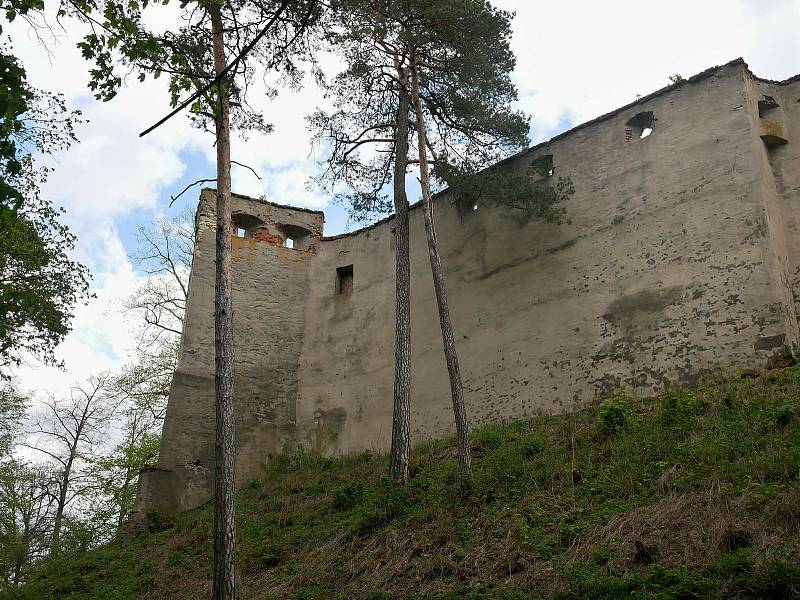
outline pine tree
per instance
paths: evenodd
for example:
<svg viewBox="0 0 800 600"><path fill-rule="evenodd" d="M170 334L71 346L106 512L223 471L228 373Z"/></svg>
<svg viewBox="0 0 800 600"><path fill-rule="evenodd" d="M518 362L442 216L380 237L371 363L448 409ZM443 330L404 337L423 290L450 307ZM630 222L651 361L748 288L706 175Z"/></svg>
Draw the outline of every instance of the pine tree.
<svg viewBox="0 0 800 600"><path fill-rule="evenodd" d="M215 362L216 432L215 436L214 599L230 599L236 597L234 487L235 445L233 324L231 242L231 164L230 137L232 128L269 132L271 128L247 102L247 89L259 70L282 73L284 84L299 84L302 76L296 65L297 58L308 54L312 26L320 16L321 2L317 0L258 0L248 3L208 0L181 3L181 16L162 33L153 33L143 24L144 13L166 2L94 0L70 0L63 10L88 22L93 30L80 45L84 57L95 62L90 85L99 99L112 99L123 81L119 71L136 74L140 80L165 74L170 78L172 112L142 135L147 133L181 110L190 107L190 115L196 125L213 133L217 156L215 338Z"/></svg>
<svg viewBox="0 0 800 600"><path fill-rule="evenodd" d="M462 488L468 488L471 477L469 428L433 213L432 187L447 184L460 201L519 207L525 217L559 221L564 215L560 204L569 194L570 183L564 179L557 187L535 186L530 178L487 167L523 148L528 142L528 119L512 107L518 96L510 76L516 62L510 47L512 13L497 9L483 0L340 0L333 4L336 26L331 38L347 66L327 87L339 108L331 113L317 112L310 120L319 141L329 144L330 156L320 182L332 188L344 181L351 190L342 196L357 218L390 209L384 191L390 180L394 188L397 279L396 306L396 348L410 349L410 328L405 320L410 313L410 277L408 271L408 224L405 179L409 164L419 164L427 242L438 306L458 438ZM410 389L409 353L396 353L391 475L400 482L408 478L410 397L397 392ZM410 136L409 123L415 125L416 139ZM494 186L481 184L481 179L496 180ZM408 157L409 148L416 151L418 159Z"/></svg>

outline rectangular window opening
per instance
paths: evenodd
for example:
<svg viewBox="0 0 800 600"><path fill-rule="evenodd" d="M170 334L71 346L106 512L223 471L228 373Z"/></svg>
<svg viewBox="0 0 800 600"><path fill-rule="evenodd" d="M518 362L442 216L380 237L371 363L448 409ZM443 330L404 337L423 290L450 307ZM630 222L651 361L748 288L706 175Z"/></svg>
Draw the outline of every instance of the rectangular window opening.
<svg viewBox="0 0 800 600"><path fill-rule="evenodd" d="M240 227L236 229L236 237L243 238L247 237L246 236L246 229Z"/></svg>
<svg viewBox="0 0 800 600"><path fill-rule="evenodd" d="M347 295L351 293L353 289L353 265L346 266L337 268L336 273L336 292L340 295Z"/></svg>
<svg viewBox="0 0 800 600"><path fill-rule="evenodd" d="M295 246L295 241L293 238L287 237L285 241L285 247L288 248L294 248Z"/></svg>

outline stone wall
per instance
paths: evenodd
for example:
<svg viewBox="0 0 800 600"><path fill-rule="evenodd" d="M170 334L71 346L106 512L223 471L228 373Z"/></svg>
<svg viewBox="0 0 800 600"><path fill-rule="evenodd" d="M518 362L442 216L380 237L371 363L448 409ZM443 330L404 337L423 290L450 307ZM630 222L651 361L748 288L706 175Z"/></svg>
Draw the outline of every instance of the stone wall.
<svg viewBox="0 0 800 600"><path fill-rule="evenodd" d="M237 482L259 476L266 460L294 436L295 409L298 392L297 369L305 326L304 302L310 290L309 267L321 238L324 218L321 212L276 205L234 195L232 202L234 232L245 236L232 239L233 267L237 457ZM199 504L212 497L214 449L214 344L215 221L215 191L203 189L196 218L196 248L192 266L180 361L173 380L163 432L158 466L143 477L137 497L137 511L143 515L152 508L168 515ZM291 235L300 249L284 247L284 241Z"/></svg>
<svg viewBox="0 0 800 600"><path fill-rule="evenodd" d="M524 172L537 157L552 155L555 175L571 177L576 191L568 203L569 224L522 223L514 210L459 205L446 192L435 200L436 218L471 424L477 424L576 409L623 390L648 395L674 383L690 384L721 370L761 370L791 355L799 346L797 294L800 290L800 153L790 139L800 125L800 81L768 82L753 77L741 59L655 93L505 161L503 168ZM235 315L237 378L238 474L241 480L258 475L273 453L290 443L328 454L387 449L390 442L394 346L394 241L391 218L353 234L321 239L322 215L236 196L235 209L265 223L258 234L235 240ZM180 366L172 390L158 469L143 477L138 509L173 513L210 498L213 451L213 192L204 191L198 214L198 236ZM411 209L413 426L414 442L449 434L453 429L449 389L420 209ZM281 245L293 225L311 233L300 246L289 249ZM639 139L644 122L653 132ZM767 95L779 106L763 105Z"/></svg>

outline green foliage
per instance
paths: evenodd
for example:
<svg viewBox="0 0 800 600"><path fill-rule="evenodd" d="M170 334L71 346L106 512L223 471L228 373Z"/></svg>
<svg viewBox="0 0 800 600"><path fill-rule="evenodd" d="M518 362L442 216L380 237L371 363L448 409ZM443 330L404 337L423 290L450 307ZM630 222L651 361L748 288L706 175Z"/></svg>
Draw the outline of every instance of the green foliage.
<svg viewBox="0 0 800 600"><path fill-rule="evenodd" d="M166 74L169 78L170 104L175 108L188 93L197 96L189 108L189 115L195 125L211 131L220 114L220 94L232 98L231 127L246 131L271 132L272 126L264 121L262 113L247 103L247 91L257 72L256 63L266 68L270 76L260 79L265 85L264 96L273 98L281 87L299 85L303 74L297 64L298 60L315 60L310 50L315 39L308 34L320 18L320 3L313 0L282 2L278 0L259 0L248 4L223 2L209 4L201 2L181 2L179 13L160 30L151 30L147 25L148 17L170 1L128 0L121 2L100 0L74 0L63 5L61 13L92 24L91 30L78 45L83 57L92 63L89 86L99 100L108 101L114 98L128 75L133 75L140 82ZM223 23L237 23L233 33L223 36L224 51L229 61L248 49L247 55L219 86L207 84L215 78L212 50L211 8L219 11Z"/></svg>
<svg viewBox="0 0 800 600"><path fill-rule="evenodd" d="M353 508L359 504L363 498L364 494L364 488L362 484L358 483L351 483L343 486L332 491L331 495L332 499L332 506L338 510L348 510Z"/></svg>
<svg viewBox="0 0 800 600"><path fill-rule="evenodd" d="M609 399L602 402L598 410L598 427L602 433L610 436L630 427L633 422L633 412L628 397L622 396Z"/></svg>
<svg viewBox="0 0 800 600"><path fill-rule="evenodd" d="M519 174L513 170L510 164L500 164L487 169L474 172L460 172L441 162L435 166L435 173L439 179L447 184L449 190L465 210L470 211L476 206L502 207L508 209L510 215L523 225L533 220L559 224L567 221L566 203L574 193L574 185L570 177L536 177L528 173Z"/></svg>
<svg viewBox="0 0 800 600"><path fill-rule="evenodd" d="M665 425L681 426L686 424L696 417L704 414L707 409L707 401L703 398L698 396L690 391L682 390L668 390L660 395L660 417ZM725 402L730 402L729 396L723 396Z"/></svg>
<svg viewBox="0 0 800 600"><path fill-rule="evenodd" d="M325 493L326 489L325 484L321 482L317 482L304 488L303 494L308 497L318 496Z"/></svg>
<svg viewBox="0 0 800 600"><path fill-rule="evenodd" d="M37 90L28 85L24 69L6 47L0 46L0 174L0 377L9 377L8 367L19 364L26 354L49 363L55 363L53 351L68 333L75 304L88 298L88 270L68 257L76 241L67 227L59 222L62 211L40 195L40 186L47 179L48 168L36 168L34 158L67 148L74 139L74 127L81 113L67 111L62 97ZM11 4L27 11L22 5Z"/></svg>
<svg viewBox="0 0 800 600"><path fill-rule="evenodd" d="M23 169L20 159L20 139L25 127L25 115L34 101L34 92L27 84L25 72L18 60L5 49L0 47L0 120L0 183L0 223L8 223L23 202L22 192L13 185L14 180L19 177ZM13 21L13 12L7 17Z"/></svg>
<svg viewBox="0 0 800 600"><path fill-rule="evenodd" d="M398 112L403 98L408 99L410 68L416 68L420 77L421 99L436 187L448 186L458 201L512 206L523 220L534 218L561 223L564 215L563 201L572 194L572 182L563 177L555 186L534 185L529 176L519 177L504 167L484 169L528 145L528 117L514 108L518 92L510 76L516 61L510 46L512 14L482 0L443 0L431 3L414 0L339 0L331 3L330 41L346 67L326 84L338 110L331 112L318 111L308 119L317 142L330 150L326 171L316 179L322 188L336 192L344 182L349 191L337 194L337 199L347 205L356 221L392 210L385 190L390 183L405 190L405 181L394 181L396 163L404 173L408 156L396 157ZM414 109L409 105L406 117L414 124ZM414 139L413 126L402 144Z"/></svg>
<svg viewBox="0 0 800 600"><path fill-rule="evenodd" d="M26 395L21 393L13 382L9 381L0 381L0 464L8 458L12 445L13 440L19 432L20 425L29 401Z"/></svg>
<svg viewBox="0 0 800 600"><path fill-rule="evenodd" d="M556 594L554 598L558 600L576 600L586 598L601 600L617 600L621 598L661 600L672 600L696 598L707 598L718 583L684 569L671 569L656 565L651 568L649 572L626 576L598 573L590 569L583 570L579 567L572 569L569 575L570 582L568 591Z"/></svg>
<svg viewBox="0 0 800 600"><path fill-rule="evenodd" d="M31 562L45 556L48 549L51 532L50 510L56 490L52 470L42 465L32 465L15 459L4 459L0 464L0 591L15 588L16 584L24 581L29 570Z"/></svg>
<svg viewBox="0 0 800 600"><path fill-rule="evenodd" d="M177 548L168 558L165 564L166 567L172 568L179 567L184 565L191 560L190 554L186 549L182 548Z"/></svg>
<svg viewBox="0 0 800 600"><path fill-rule="evenodd" d="M800 410L800 367L795 367L753 380L730 380L692 391L675 389L652 401L627 401L626 413L637 426L617 429L614 435L601 435L600 406L566 416L543 417L479 429L473 433L475 479L470 497L460 497L454 439L439 440L418 447L412 455L412 480L402 487L385 478L386 457L369 454L327 460L297 449L277 457L257 487L245 486L238 495L238 547L243 583L268 598L412 598L416 599L677 598L790 598L800 584L800 485L800 439L794 418L782 426L776 416ZM113 544L73 557L65 557L32 572L19 597L23 600L74 595L88 599L136 597L132 590L172 589L173 581L191 582L178 598L201 597L211 554L210 506L179 516L162 531L143 535L127 547ZM708 522L708 514L727 513L726 507L735 507L735 524L753 532L749 547L726 551ZM669 530L669 540L654 543L653 564L641 564L631 549L635 540L651 544L649 535Z"/></svg>

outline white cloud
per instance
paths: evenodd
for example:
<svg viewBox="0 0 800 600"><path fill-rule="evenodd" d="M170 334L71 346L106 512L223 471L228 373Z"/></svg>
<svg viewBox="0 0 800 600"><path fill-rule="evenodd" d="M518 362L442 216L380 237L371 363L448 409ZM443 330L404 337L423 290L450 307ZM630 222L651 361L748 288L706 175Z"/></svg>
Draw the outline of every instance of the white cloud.
<svg viewBox="0 0 800 600"><path fill-rule="evenodd" d="M758 75L779 80L800 72L800 39L795 30L800 18L800 0L677 0L668 4L627 0L603 4L572 0L544 4L524 0L495 0L500 7L516 11L514 47L519 60L515 77L520 89L520 105L533 116L533 135L537 142L558 133L565 121L577 125L666 85L670 74L690 75L742 55ZM123 217L147 222L164 209L165 200L186 171L184 152L195 149L207 157L212 174L214 159L213 138L192 128L184 116L178 116L143 139L137 134L165 114L168 108L165 81L134 82L109 103L97 103L87 90L88 66L66 34L48 57L28 30L19 23L12 27L15 51L25 63L32 83L44 89L63 92L69 101L81 107L91 122L77 131L81 141L58 159L58 167L46 191L67 208L70 224L79 237L78 256L92 266L98 298L77 311L73 332L58 351L67 363L67 372L41 368L25 368L20 374L25 386L40 389L62 389L91 373L118 367L132 349L129 323L117 312L119 301L134 290L140 281L127 258L116 230ZM275 124L274 134L243 140L236 135L232 141L232 158L250 166L263 178L259 180L247 169L234 167L234 191L257 196L263 194L275 202L322 208L329 198L305 188L308 176L316 169L304 118L325 100L313 85L299 92L284 89L278 98L260 103L265 91L256 84L249 98L254 105L263 104L266 121ZM160 8L151 25L162 27L172 14L175 4ZM329 72L335 61L323 57Z"/></svg>
<svg viewBox="0 0 800 600"><path fill-rule="evenodd" d="M495 0L499 7L516 12L513 47L517 56L516 80L520 90L521 107L532 115L534 137L538 141L559 132L555 129L564 117L578 124L633 101L637 94L645 95L668 84L668 76L677 72L687 77L710 67L743 56L758 75L779 80L800 72L800 40L795 31L800 18L800 2L796 0L774 0L770 2L715 0L701 2L677 0L668 4L630 0L602 3L568 0L544 5L526 0Z"/></svg>
<svg viewBox="0 0 800 600"><path fill-rule="evenodd" d="M132 269L118 236L111 222L100 222L94 230L83 234L83 246L96 249L91 255L94 279L92 289L97 297L78 307L73 322L73 330L57 350L57 357L65 362L65 370L31 364L18 370L18 378L23 388L40 392L64 393L72 384L86 379L89 375L118 368L124 361L133 355L135 345L131 334L135 324L120 313L121 301L132 294L143 281Z"/></svg>

